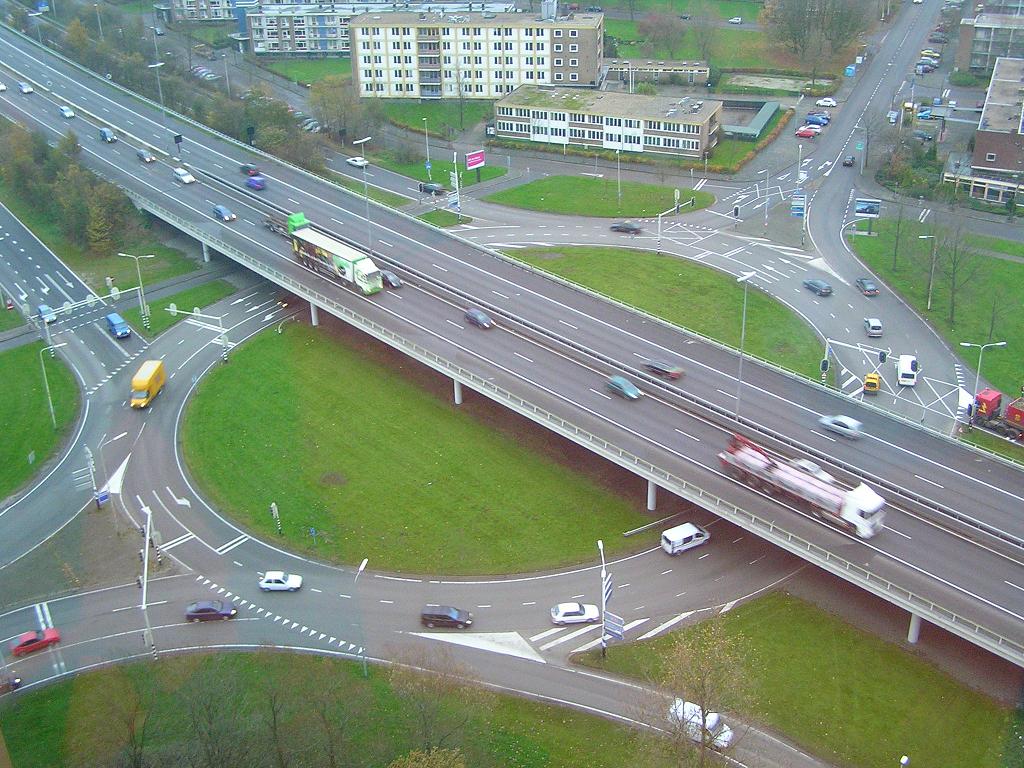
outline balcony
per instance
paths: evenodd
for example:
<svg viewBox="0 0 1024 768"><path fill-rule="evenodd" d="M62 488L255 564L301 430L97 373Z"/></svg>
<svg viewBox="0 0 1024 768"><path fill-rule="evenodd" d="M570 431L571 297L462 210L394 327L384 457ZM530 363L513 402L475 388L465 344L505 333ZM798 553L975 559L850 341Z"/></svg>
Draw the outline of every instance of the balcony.
<svg viewBox="0 0 1024 768"><path fill-rule="evenodd" d="M439 57L419 57L418 63L419 69L427 69L438 70L441 66Z"/></svg>

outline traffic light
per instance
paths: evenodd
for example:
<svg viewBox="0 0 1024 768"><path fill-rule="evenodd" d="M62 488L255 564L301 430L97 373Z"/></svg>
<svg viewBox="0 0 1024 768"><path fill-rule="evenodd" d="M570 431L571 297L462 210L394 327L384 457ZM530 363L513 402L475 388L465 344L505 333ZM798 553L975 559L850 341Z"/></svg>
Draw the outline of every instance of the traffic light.
<svg viewBox="0 0 1024 768"><path fill-rule="evenodd" d="M887 359L887 352L883 350L880 350L878 354L878 358L880 363L885 363Z"/></svg>

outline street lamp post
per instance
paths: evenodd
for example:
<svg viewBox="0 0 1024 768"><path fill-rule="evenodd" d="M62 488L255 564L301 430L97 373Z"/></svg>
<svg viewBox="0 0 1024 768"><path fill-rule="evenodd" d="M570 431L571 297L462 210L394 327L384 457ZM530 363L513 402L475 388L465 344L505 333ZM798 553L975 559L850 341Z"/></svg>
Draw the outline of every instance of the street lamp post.
<svg viewBox="0 0 1024 768"><path fill-rule="evenodd" d="M742 283L744 288L741 325L741 335L739 351L740 352L739 359L738 376L736 401L736 416L738 417L740 413L740 405L742 381L742 367L744 355L746 313L747 307L747 295L748 283L757 273L753 271L743 273L736 281Z"/></svg>
<svg viewBox="0 0 1024 768"><path fill-rule="evenodd" d="M365 632L360 632L363 636L360 646L360 653L364 678L368 677L368 673L365 646ZM358 567L353 583L354 587L357 582L360 575L362 574L366 567L368 562L368 558L364 558ZM359 626L362 627L361 621Z"/></svg>
<svg viewBox="0 0 1024 768"><path fill-rule="evenodd" d="M41 36L41 22L37 19L45 14L41 12L29 12L27 16L36 20L34 23L37 32L37 36L40 46L43 46L43 42Z"/></svg>
<svg viewBox="0 0 1024 768"><path fill-rule="evenodd" d="M430 161L429 138L427 122L427 117L422 117L423 127L425 140L426 158L426 168L428 179L428 181L432 181L431 165Z"/></svg>
<svg viewBox="0 0 1024 768"><path fill-rule="evenodd" d="M934 273L937 255L937 239L935 235L919 235L917 239L930 239L933 241L932 246L932 251L927 291L927 303L926 307L929 312L932 306L932 300Z"/></svg>
<svg viewBox="0 0 1024 768"><path fill-rule="evenodd" d="M165 109L162 91L162 86L159 72L161 67L164 66L164 62L157 62L153 64L147 65L147 67L155 71L158 90L158 95L161 107L161 121L162 125L165 125Z"/></svg>
<svg viewBox="0 0 1024 768"><path fill-rule="evenodd" d="M621 201L622 197L621 184L620 153L620 148L616 148L617 188L618 208L621 213Z"/></svg>
<svg viewBox="0 0 1024 768"><path fill-rule="evenodd" d="M966 342L960 342L960 346L967 348L971 347L975 347L979 349L978 365L977 367L975 385L973 394L976 398L980 380L980 375L982 364L982 358L984 350L989 347L1004 347L1008 343L1004 340L999 342L994 342L981 344Z"/></svg>
<svg viewBox="0 0 1024 768"><path fill-rule="evenodd" d="M102 42L104 37L101 18L98 7L98 3L94 3L94 7L96 14L99 35Z"/></svg>
<svg viewBox="0 0 1024 768"><path fill-rule="evenodd" d="M606 651L607 645L605 637L604 625L606 605L605 595L606 595L605 587L606 579L606 564L603 545L603 540L598 540L597 545L600 555L601 560L600 583L599 587L601 596L601 648L602 658L606 658Z"/></svg>
<svg viewBox="0 0 1024 768"><path fill-rule="evenodd" d="M367 237L367 245L368 253L372 256L372 236L370 212L368 193L367 170L366 172L367 164L363 164L362 169L364 188L364 193L366 209ZM368 136L353 142L353 146L361 147L373 138Z"/></svg>
<svg viewBox="0 0 1024 768"><path fill-rule="evenodd" d="M40 349L40 360L44 383L44 387L46 392L53 429L57 428L53 403L50 389L48 385L48 380L45 368L45 364L43 358L43 353L49 350L53 357L53 350L67 345L67 343L59 343L61 344L47 346Z"/></svg>
<svg viewBox="0 0 1024 768"><path fill-rule="evenodd" d="M230 99L231 93L230 78L227 54L222 54L225 68L225 73L226 85L227 93Z"/></svg>
<svg viewBox="0 0 1024 768"><path fill-rule="evenodd" d="M770 180L770 176L769 167L758 171L758 174L765 173L765 180L764 225L766 229L768 225L768 212L770 200L769 186Z"/></svg>
<svg viewBox="0 0 1024 768"><path fill-rule="evenodd" d="M137 273L139 284L139 289L140 311L145 329L148 331L150 327L149 313L149 309L145 299L143 284L139 259L145 258L150 259L156 257L151 254L138 256L131 254L119 252L118 256L126 257L134 259L137 267Z"/></svg>

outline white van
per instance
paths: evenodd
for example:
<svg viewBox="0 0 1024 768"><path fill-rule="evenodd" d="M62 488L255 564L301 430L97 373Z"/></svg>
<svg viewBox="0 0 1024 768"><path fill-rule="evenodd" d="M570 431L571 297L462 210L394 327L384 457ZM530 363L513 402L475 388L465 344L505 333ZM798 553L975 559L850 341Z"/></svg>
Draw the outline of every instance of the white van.
<svg viewBox="0 0 1024 768"><path fill-rule="evenodd" d="M668 720L672 725L682 728L686 736L697 744L703 743L705 737L701 730L706 730L708 743L715 749L723 750L729 747L733 739L733 733L730 727L724 723L719 713L715 712L708 712L706 718L702 718L701 708L696 704L676 698L669 709ZM703 719L704 729L700 728Z"/></svg>
<svg viewBox="0 0 1024 768"><path fill-rule="evenodd" d="M898 386L916 386L918 375L921 370L916 357L912 355L899 355L896 366Z"/></svg>
<svg viewBox="0 0 1024 768"><path fill-rule="evenodd" d="M663 532L661 539L661 545L665 552L672 556L706 543L710 538L709 532L705 529L692 523L687 522Z"/></svg>

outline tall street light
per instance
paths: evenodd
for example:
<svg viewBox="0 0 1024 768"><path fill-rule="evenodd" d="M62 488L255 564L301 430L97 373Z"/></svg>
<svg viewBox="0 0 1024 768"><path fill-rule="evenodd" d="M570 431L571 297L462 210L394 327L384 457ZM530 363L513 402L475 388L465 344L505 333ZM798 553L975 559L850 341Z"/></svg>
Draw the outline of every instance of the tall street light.
<svg viewBox="0 0 1024 768"><path fill-rule="evenodd" d="M48 381L43 358L43 353L49 350L52 358L54 355L54 350L67 345L67 343L59 343L61 344L47 346L40 349L40 361L49 408L52 423L55 430L57 429L55 417L55 413Z"/></svg>
<svg viewBox="0 0 1024 768"><path fill-rule="evenodd" d="M743 296L741 327L741 337L739 351L739 361L736 403L736 416L738 417L740 413L740 401L742 382L742 367L744 355L746 313L747 309L747 303L748 283L756 274L755 270L741 274L736 281L743 284L744 291Z"/></svg>
<svg viewBox="0 0 1024 768"><path fill-rule="evenodd" d="M765 191L764 214L765 212L764 225L766 229L768 225L768 212L770 200L769 188L770 176L769 168L765 168L757 172L758 174L765 173Z"/></svg>
<svg viewBox="0 0 1024 768"><path fill-rule="evenodd" d="M45 14L41 12L30 12L26 14L28 17L36 19L34 23L37 33L37 37L39 41L41 47L43 43L41 36L41 22L37 19Z"/></svg>
<svg viewBox="0 0 1024 768"><path fill-rule="evenodd" d="M428 181L432 181L430 156L428 128L427 123L427 117L422 117L425 141L426 157L425 167L427 172Z"/></svg>
<svg viewBox="0 0 1024 768"><path fill-rule="evenodd" d="M617 182L617 192L619 213L621 213L622 194L621 185L620 153L620 147L615 150L616 156Z"/></svg>
<svg viewBox="0 0 1024 768"><path fill-rule="evenodd" d="M103 41L104 37L101 18L100 13L98 7L98 3L94 3L94 9L95 9L98 26L98 30L101 41Z"/></svg>
<svg viewBox="0 0 1024 768"><path fill-rule="evenodd" d="M934 235L919 235L918 239L932 239L932 251L927 291L927 310L930 311L932 306L933 280L937 254L937 237Z"/></svg>
<svg viewBox="0 0 1024 768"><path fill-rule="evenodd" d="M159 97L161 108L161 122L166 128L165 119L165 110L163 98L161 81L159 71L162 66L164 66L165 62L157 62L153 64L147 65L147 67L155 71Z"/></svg>
<svg viewBox="0 0 1024 768"><path fill-rule="evenodd" d="M368 673L366 657L365 641L365 632L361 631L362 638L361 646L359 650L360 653L364 678L368 677ZM355 585L366 567L368 562L368 558L364 558L358 567L353 583L353 592L355 592ZM360 628L362 631L362 623L360 620ZM357 608L358 611L358 603Z"/></svg>
<svg viewBox="0 0 1024 768"><path fill-rule="evenodd" d="M372 256L372 235L368 192L367 171L368 162L362 166L363 181L364 183L364 193L366 209L367 237L367 245L368 253ZM361 147L373 138L368 136L352 142L354 147Z"/></svg>
<svg viewBox="0 0 1024 768"><path fill-rule="evenodd" d="M984 350L989 347L1004 347L1008 343L1005 341L996 342L981 344L966 342L960 342L960 346L967 348L971 347L975 347L979 349L979 353L975 384L973 395L977 397L978 390L980 379L980 373L982 365L982 358Z"/></svg>
<svg viewBox="0 0 1024 768"><path fill-rule="evenodd" d="M602 658L606 658L606 650L607 646L605 638L605 625L604 625L606 605L605 595L606 571L606 564L603 545L603 540L597 540L597 546L599 550L601 561L600 583L601 605L601 646Z"/></svg>
<svg viewBox="0 0 1024 768"><path fill-rule="evenodd" d="M148 259L155 258L153 254L137 256L132 254L118 252L118 256L126 257L134 259L137 267L137 273L139 284L139 289L140 311L145 329L148 331L150 327L149 316L149 309L145 299L142 277L141 276L140 259L144 258Z"/></svg>

